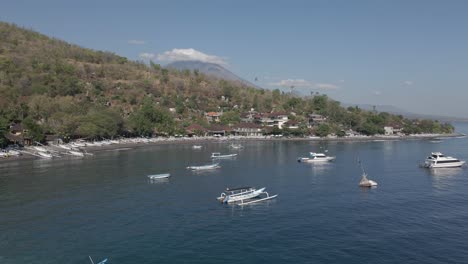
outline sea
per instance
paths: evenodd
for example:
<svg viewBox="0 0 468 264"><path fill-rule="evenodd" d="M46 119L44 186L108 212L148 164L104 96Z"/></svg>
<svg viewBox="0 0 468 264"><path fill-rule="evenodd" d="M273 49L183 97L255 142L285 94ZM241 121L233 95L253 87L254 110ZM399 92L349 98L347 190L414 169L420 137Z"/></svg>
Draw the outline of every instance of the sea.
<svg viewBox="0 0 468 264"><path fill-rule="evenodd" d="M192 144L152 145L95 152L93 157L5 161L0 163L0 264L39 263L92 263L107 259L107 263L254 263L468 263L468 168L427 170L418 166L432 152L437 151L468 161L468 138L452 138L439 140L405 140L354 142L280 141L257 141L239 142L245 147L239 150L230 149L228 141L204 143L201 150L192 150ZM265 187L270 195L279 194L276 199L246 206L220 204L216 199L225 188L240 186ZM211 152L238 153L237 158L222 161L218 170L197 173L186 170L187 166L211 164ZM324 164L298 163L296 159L313 151L336 157L336 161ZM357 187L362 173L360 163L371 180L378 182L378 187L369 189ZM146 175L170 172L170 179L151 181ZM468 123L455 123L457 132L468 133Z"/></svg>

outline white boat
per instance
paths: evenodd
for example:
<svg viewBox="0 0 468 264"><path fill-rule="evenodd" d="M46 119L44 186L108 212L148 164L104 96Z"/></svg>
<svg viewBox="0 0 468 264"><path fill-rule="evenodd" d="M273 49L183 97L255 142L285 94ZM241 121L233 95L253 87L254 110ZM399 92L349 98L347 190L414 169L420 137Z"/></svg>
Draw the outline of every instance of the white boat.
<svg viewBox="0 0 468 264"><path fill-rule="evenodd" d="M362 172L362 176L360 181L359 184L360 187L374 187L378 185L376 181L370 180L367 178L367 174L364 169L360 160L359 162Z"/></svg>
<svg viewBox="0 0 468 264"><path fill-rule="evenodd" d="M161 179L169 178L170 177L170 173L163 173L165 174L160 174L148 175L147 177L152 180Z"/></svg>
<svg viewBox="0 0 468 264"><path fill-rule="evenodd" d="M40 146L33 146L34 149L41 152L47 152L49 151L45 148Z"/></svg>
<svg viewBox="0 0 468 264"><path fill-rule="evenodd" d="M69 146L76 148L84 147L87 145L83 142L73 142L69 144L71 145Z"/></svg>
<svg viewBox="0 0 468 264"><path fill-rule="evenodd" d="M202 146L200 145L193 145L192 148L195 149L202 149Z"/></svg>
<svg viewBox="0 0 468 264"><path fill-rule="evenodd" d="M6 151L6 154L9 156L18 156L22 155L20 151L11 149L10 149Z"/></svg>
<svg viewBox="0 0 468 264"><path fill-rule="evenodd" d="M430 156L426 158L424 165L424 167L429 168L447 168L460 167L464 165L466 161L460 161L460 160L453 157L447 156L446 156L440 152L432 152Z"/></svg>
<svg viewBox="0 0 468 264"><path fill-rule="evenodd" d="M195 171L206 170L210 170L220 168L219 163L215 163L215 164L206 165L198 166L188 166L187 169Z"/></svg>
<svg viewBox="0 0 468 264"><path fill-rule="evenodd" d="M67 154L69 154L75 156L83 157L86 155L83 152L78 150L72 149L73 150L69 150Z"/></svg>
<svg viewBox="0 0 468 264"><path fill-rule="evenodd" d="M329 162L335 160L335 157L327 156L326 155L322 153L318 153L310 152L310 157L304 157L298 158L298 162L314 163L317 162Z"/></svg>
<svg viewBox="0 0 468 264"><path fill-rule="evenodd" d="M49 159L53 157L53 155L52 154L48 152L38 151L37 154L39 157L45 158L49 158Z"/></svg>
<svg viewBox="0 0 468 264"><path fill-rule="evenodd" d="M8 157L8 153L1 151L0 152L0 157Z"/></svg>
<svg viewBox="0 0 468 264"><path fill-rule="evenodd" d="M265 187L258 189L251 187L240 187L231 189L227 188L217 199L219 201L226 204L230 204L235 203L241 205L245 205L255 203L262 201L269 200L278 196L276 195L271 196L265 191ZM265 197L257 199L256 198L262 195L266 196Z"/></svg>
<svg viewBox="0 0 468 264"><path fill-rule="evenodd" d="M360 179L359 186L362 187L374 187L378 185L377 182L376 182L372 180L367 179L367 175L368 174L364 173L362 175L361 181Z"/></svg>
<svg viewBox="0 0 468 264"><path fill-rule="evenodd" d="M212 152L211 158L214 159L226 159L233 158L237 156L237 154L227 154L221 155L221 153L217 152L213 153Z"/></svg>
<svg viewBox="0 0 468 264"><path fill-rule="evenodd" d="M229 147L230 147L234 149L240 149L244 147L240 144L236 144L232 143Z"/></svg>
<svg viewBox="0 0 468 264"><path fill-rule="evenodd" d="M65 144L59 144L55 146L59 147L63 149L70 150L71 150L71 147L69 145Z"/></svg>

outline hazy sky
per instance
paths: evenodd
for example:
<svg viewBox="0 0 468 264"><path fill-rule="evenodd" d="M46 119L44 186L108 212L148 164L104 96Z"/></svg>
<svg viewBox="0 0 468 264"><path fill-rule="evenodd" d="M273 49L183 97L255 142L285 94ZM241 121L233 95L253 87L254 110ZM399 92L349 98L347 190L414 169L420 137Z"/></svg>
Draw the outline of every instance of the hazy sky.
<svg viewBox="0 0 468 264"><path fill-rule="evenodd" d="M386 105L393 105L411 112L468 117L468 1L462 0L432 1L428 0L310 1L227 1L218 0L208 1L91 1L87 0L73 1L17 1L2 2L0 9L0 20L14 23L89 48L111 51L134 60L153 60L164 64L174 60L198 59L222 64L238 75L265 88L284 88L294 85L296 90L325 93L341 102Z"/></svg>

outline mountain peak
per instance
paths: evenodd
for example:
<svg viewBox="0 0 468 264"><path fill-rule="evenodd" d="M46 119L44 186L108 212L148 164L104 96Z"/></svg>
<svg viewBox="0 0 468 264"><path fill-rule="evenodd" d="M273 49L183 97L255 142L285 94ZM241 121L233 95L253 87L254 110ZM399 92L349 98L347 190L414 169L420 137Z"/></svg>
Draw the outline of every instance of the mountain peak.
<svg viewBox="0 0 468 264"><path fill-rule="evenodd" d="M197 70L202 73L216 78L221 79L240 82L244 85L259 88L258 86L251 83L243 79L222 66L218 64L206 62L195 60L188 60L184 61L176 61L166 65L166 68L170 68L180 70L191 70L189 71Z"/></svg>

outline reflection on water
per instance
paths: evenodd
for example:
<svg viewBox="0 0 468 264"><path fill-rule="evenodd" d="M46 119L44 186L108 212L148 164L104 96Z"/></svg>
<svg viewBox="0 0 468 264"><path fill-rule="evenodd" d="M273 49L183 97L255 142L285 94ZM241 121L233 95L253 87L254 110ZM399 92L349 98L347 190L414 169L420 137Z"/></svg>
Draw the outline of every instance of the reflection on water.
<svg viewBox="0 0 468 264"><path fill-rule="evenodd" d="M303 162L304 166L308 166L311 172L315 173L313 174L318 174L323 173L329 170L333 167L333 163L329 162L323 163L307 163Z"/></svg>
<svg viewBox="0 0 468 264"><path fill-rule="evenodd" d="M463 168L434 168L432 169L428 169L428 174L433 177L431 177L433 186L439 189L447 189L455 185L458 177L459 176L463 174L464 170Z"/></svg>

